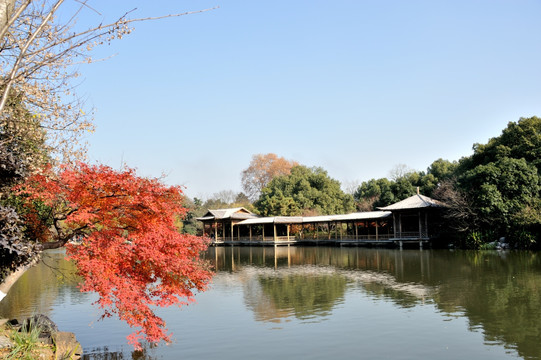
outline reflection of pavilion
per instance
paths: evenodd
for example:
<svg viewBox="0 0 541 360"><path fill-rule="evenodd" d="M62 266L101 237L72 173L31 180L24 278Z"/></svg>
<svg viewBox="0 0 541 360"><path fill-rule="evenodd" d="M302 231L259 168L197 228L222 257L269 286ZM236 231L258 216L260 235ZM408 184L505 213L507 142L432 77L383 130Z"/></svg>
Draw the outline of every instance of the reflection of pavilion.
<svg viewBox="0 0 541 360"><path fill-rule="evenodd" d="M212 243L216 245L224 244L253 245L287 245L297 243L316 243L355 244L400 244L411 242L418 243L422 247L423 242L428 242L434 238L439 211L444 206L437 201L423 195L417 194L402 201L380 209L381 211L361 212L339 215L313 216L304 217L294 216L259 217L244 208L210 210L202 217L197 219L203 222L203 233L212 239Z"/></svg>
<svg viewBox="0 0 541 360"><path fill-rule="evenodd" d="M348 286L352 286L373 297L383 297L391 300L400 306L409 307L431 300L435 287L425 284L431 273L430 268L431 252L417 252L380 249L325 247L252 247L232 246L210 248L208 254L216 271L215 281L219 283L242 283L245 304L254 314L256 321L278 323L290 321L294 318L301 321L317 322L324 321L337 305L343 302Z"/></svg>

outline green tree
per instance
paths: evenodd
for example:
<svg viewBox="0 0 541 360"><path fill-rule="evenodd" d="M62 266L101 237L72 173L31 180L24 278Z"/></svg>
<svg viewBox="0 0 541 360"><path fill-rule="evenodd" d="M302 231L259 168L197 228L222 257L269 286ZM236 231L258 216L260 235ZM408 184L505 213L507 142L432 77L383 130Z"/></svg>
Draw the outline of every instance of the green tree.
<svg viewBox="0 0 541 360"><path fill-rule="evenodd" d="M458 166L458 162L456 161L451 162L440 158L436 160L428 167L427 172L428 175L432 175L437 181L437 182L441 182L449 179L454 176L456 170Z"/></svg>
<svg viewBox="0 0 541 360"><path fill-rule="evenodd" d="M8 98L7 107L10 111L0 118L0 280L16 267L31 261L37 249L34 239L29 240L24 237L24 224L19 215L24 212L24 208L17 197L12 194L11 187L21 181L29 174L44 165L48 160L49 149L45 143L45 134L38 117L32 116L28 110L24 108L20 99L13 95Z"/></svg>
<svg viewBox="0 0 541 360"><path fill-rule="evenodd" d="M503 130L501 135L490 139L487 144L474 144L473 148L474 152L472 156L460 160L460 172L463 173L480 165L484 165L496 161L505 157L517 159L523 158L529 163L535 166L540 173L541 169L541 118L535 116L530 118L521 118L516 122L509 122L507 127Z"/></svg>
<svg viewBox="0 0 541 360"><path fill-rule="evenodd" d="M331 214L346 213L354 211L354 203L353 196L344 193L340 187L340 182L329 177L326 171L319 167L309 168L305 166L299 165L292 168L289 175L278 176L272 179L268 185L263 188L260 198L254 205L261 215L267 216L280 215L302 215L306 213L327 215Z"/></svg>
<svg viewBox="0 0 541 360"><path fill-rule="evenodd" d="M379 179L372 179L361 184L357 189L353 195L357 205L358 210L363 211L369 211L373 210L377 207L381 207L389 205L395 202L395 196L391 188L392 182L386 178Z"/></svg>
<svg viewBox="0 0 541 360"><path fill-rule="evenodd" d="M539 179L537 168L532 164L527 163L525 159L516 159L505 157L494 162L483 165L479 165L463 174L460 180L461 187L472 193L474 198L474 203L484 220L484 226L504 232L510 229L513 224L513 216L520 212L527 205L532 204L539 194Z"/></svg>
<svg viewBox="0 0 541 360"><path fill-rule="evenodd" d="M455 172L457 190L471 198L471 212L477 215L470 218L476 222L466 226L469 230L465 233L467 237L475 235L481 239L478 243L490 241L499 236L506 236L511 243L523 248L540 246L541 228L540 195L541 187L539 175L541 170L541 119L537 117L520 118L517 122L510 122L501 135L490 139L487 144L474 144L472 156L461 159ZM457 214L461 211L451 211Z"/></svg>

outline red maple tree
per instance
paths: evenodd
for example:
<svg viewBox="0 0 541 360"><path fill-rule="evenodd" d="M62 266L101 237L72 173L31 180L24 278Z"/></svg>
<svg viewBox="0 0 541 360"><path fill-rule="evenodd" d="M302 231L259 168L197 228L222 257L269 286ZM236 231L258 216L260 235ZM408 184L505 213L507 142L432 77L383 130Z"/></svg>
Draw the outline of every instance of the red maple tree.
<svg viewBox="0 0 541 360"><path fill-rule="evenodd" d="M82 278L81 291L93 291L99 294L98 306L104 310L103 317L116 315L130 325L140 329L128 336L129 342L139 349L142 338L153 343L170 340L164 321L153 313L152 308L174 305L182 306L194 300L194 292L205 290L211 278L210 266L200 258L200 252L206 249L208 243L203 238L180 233L175 226L175 219L185 214L186 210L182 205L182 189L177 186L166 186L160 180L138 177L133 169L118 171L102 165L92 166L80 163L75 166L64 167L56 174L50 170L32 176L17 190L26 203L28 224L36 237L53 241L44 243L45 247L66 245L68 258L74 261ZM75 236L83 240L78 245L66 243Z"/></svg>

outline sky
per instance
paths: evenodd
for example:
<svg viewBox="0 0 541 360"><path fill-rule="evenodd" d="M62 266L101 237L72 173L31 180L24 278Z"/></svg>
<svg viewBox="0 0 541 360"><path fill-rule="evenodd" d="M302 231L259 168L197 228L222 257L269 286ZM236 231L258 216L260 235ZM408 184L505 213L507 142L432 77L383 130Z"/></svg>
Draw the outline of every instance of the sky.
<svg viewBox="0 0 541 360"><path fill-rule="evenodd" d="M394 167L403 164L414 170L425 170L435 159L457 160L472 153L472 145L499 135L509 122L524 117L541 116L541 0L395 1L388 0L280 1L201 0L195 1L93 0L91 4L94 10L81 12L81 24L111 20L135 8L130 16L139 18L218 7L213 10L169 19L138 23L130 35L94 50L93 57L106 60L79 67L81 79L77 90L95 112L96 132L87 137L90 160L119 168L124 164L137 170L139 175L154 177L166 175L165 183L183 185L188 196L206 199L223 190L242 191L240 175L255 154L274 153L307 166L320 166L346 187L374 178L387 177Z"/></svg>

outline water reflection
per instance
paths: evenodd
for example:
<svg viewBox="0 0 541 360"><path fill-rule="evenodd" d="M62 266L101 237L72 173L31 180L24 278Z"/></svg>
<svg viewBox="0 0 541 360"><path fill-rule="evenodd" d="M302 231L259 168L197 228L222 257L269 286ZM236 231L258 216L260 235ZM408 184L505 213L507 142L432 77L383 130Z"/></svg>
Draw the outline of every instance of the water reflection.
<svg viewBox="0 0 541 360"><path fill-rule="evenodd" d="M125 336L132 331L112 322L89 328L88 324L98 317L89 310L94 297L79 293L73 265L63 260L63 252L49 252L45 260L48 266L41 264L26 272L0 304L0 316L20 318L38 312L49 314L69 331L74 331L83 345L86 359L137 359L144 360L207 357L235 358L235 348L259 355L262 341L275 341L307 355L320 343L328 343L327 330L341 334L341 339L334 338L332 346L344 356L352 356L362 351L369 358L382 358L386 344L405 342L412 356L401 356L410 359L423 357L456 358L457 354L437 353L438 341L449 334L438 321L443 318L468 320L463 333L453 332L457 344L463 344L478 335L486 348L466 350L461 355L490 359L494 354L486 350L500 348L510 352L499 354L501 358L541 359L541 260L539 253L515 252L431 251L322 247L219 247L210 249L205 255L213 264L217 272L212 289L202 295L200 302L181 311L169 308L164 317L171 326L171 331L186 342L134 352L125 344ZM365 325L370 325L370 333L377 334L369 342L373 347L357 340L347 340L350 333L359 336ZM422 323L432 324L424 338L407 332ZM318 329L324 321L323 338L313 338L317 332L308 329ZM408 314L401 323L392 316L401 316L404 311ZM282 331L264 332L269 326ZM225 356L225 349L231 349L231 356ZM374 309L375 314L368 314L366 309ZM426 352L414 352L418 347ZM362 318L356 317L357 313L363 313ZM242 340L252 336L249 342ZM274 353L267 349L269 357Z"/></svg>
<svg viewBox="0 0 541 360"><path fill-rule="evenodd" d="M81 360L129 360L127 359L136 360L156 360L157 358L153 355L149 354L149 346L144 344L143 350L127 352L126 353L119 351L110 351L108 347L91 349L89 352L87 349L87 354L83 354Z"/></svg>
<svg viewBox="0 0 541 360"><path fill-rule="evenodd" d="M500 344L517 351L524 358L541 359L541 346L538 341L541 331L541 260L538 253L520 252L428 251L322 247L289 247L267 248L226 247L209 249L209 254L218 272L236 272L244 281L245 301L247 308L254 312L257 321L286 321L291 317L321 321L330 315L334 307L343 302L347 286L358 286L363 292L376 298L389 300L401 307L411 307L429 302L434 304L441 311L453 316L468 316L470 331L482 331L487 345Z"/></svg>
<svg viewBox="0 0 541 360"><path fill-rule="evenodd" d="M292 316L303 321L320 321L330 314L333 307L342 302L345 296L347 279L339 274L332 272L325 272L315 268L295 269L295 272L287 271L266 271L262 269L248 268L243 270L244 288L244 298L247 308L254 312L256 321L280 322Z"/></svg>
<svg viewBox="0 0 541 360"><path fill-rule="evenodd" d="M43 254L39 265L31 268L18 280L15 286L16 291L10 291L4 300L0 302L0 316L9 317L13 314L17 314L16 318L21 319L32 315L38 312L48 313L55 302L63 301L68 303L73 302L84 302L85 298L81 296L77 286L80 280L75 274L75 267L73 263L64 261L65 253L63 250L53 250Z"/></svg>

